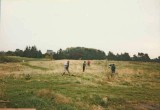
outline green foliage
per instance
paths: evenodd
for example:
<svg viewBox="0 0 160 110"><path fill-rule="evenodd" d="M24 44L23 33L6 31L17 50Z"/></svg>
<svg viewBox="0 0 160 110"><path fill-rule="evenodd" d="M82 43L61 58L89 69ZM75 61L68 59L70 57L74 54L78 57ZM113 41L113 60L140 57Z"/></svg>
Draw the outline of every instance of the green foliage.
<svg viewBox="0 0 160 110"><path fill-rule="evenodd" d="M135 55L132 56L134 57L130 57L129 53L125 53L127 52L115 55L114 53L109 51L108 56L107 54L107 59L110 60L123 61L142 61L147 62L151 61L151 60L148 54L140 53L139 52L137 56ZM158 59L154 60L157 61L157 60Z"/></svg>
<svg viewBox="0 0 160 110"><path fill-rule="evenodd" d="M160 62L160 55L159 57L151 60L151 61L156 62Z"/></svg>
<svg viewBox="0 0 160 110"><path fill-rule="evenodd" d="M116 56L113 52L109 51L107 57L108 60L116 60Z"/></svg>
<svg viewBox="0 0 160 110"><path fill-rule="evenodd" d="M3 55L1 56L0 54L0 63L11 62L21 62L25 61L23 62L30 61L40 61L41 60L42 61L47 59L35 58L29 58L25 57L13 56L7 56Z"/></svg>
<svg viewBox="0 0 160 110"><path fill-rule="evenodd" d="M25 57L34 58L42 58L43 55L42 54L40 50L37 50L36 46L31 46L33 47L28 46L30 47L27 46L23 53L24 58Z"/></svg>
<svg viewBox="0 0 160 110"><path fill-rule="evenodd" d="M148 55L149 54L139 53L138 52L137 60L140 61L150 61L150 59Z"/></svg>
<svg viewBox="0 0 160 110"><path fill-rule="evenodd" d="M11 56L15 56L15 52L11 51L7 51L6 54L7 55Z"/></svg>
<svg viewBox="0 0 160 110"><path fill-rule="evenodd" d="M160 56L156 58L152 59L150 59L149 55L146 53L139 52L138 55L135 55L134 53L133 57L130 57L129 53L125 52L120 54L114 54L113 52L109 51L107 57L104 51L96 49L91 48L79 47L72 47L65 49L67 50L63 50L60 48L57 52L56 54L54 51L54 53L50 55L49 55L44 54L43 56L41 50L38 50L36 46L27 46L23 52L23 50L17 49L15 51L11 51L3 52L5 51L0 51L0 55L15 56L25 57L32 58L42 58L44 57L50 59L76 59L89 60L87 59L94 60L102 60L107 58L108 60L123 61L135 61L152 62L160 62Z"/></svg>
<svg viewBox="0 0 160 110"><path fill-rule="evenodd" d="M84 59L82 60L91 59L91 60L95 59L99 60L107 58L106 57L105 52L103 51L91 48L79 47L70 47L72 48L68 48L65 50L60 49L57 53L57 54L54 55L54 58L59 59Z"/></svg>
<svg viewBox="0 0 160 110"><path fill-rule="evenodd" d="M9 62L20 62L22 60L18 59L14 58L15 57L4 56L0 56L0 63Z"/></svg>
<svg viewBox="0 0 160 110"><path fill-rule="evenodd" d="M131 59L131 58L128 53L125 52L125 53L118 54L116 55L113 53L109 51L108 56L107 54L107 59L110 60L124 61L130 61Z"/></svg>
<svg viewBox="0 0 160 110"><path fill-rule="evenodd" d="M19 49L14 50L16 51L12 51L2 52L4 51L0 52L0 55L13 56L27 57L32 58L42 58L43 56L41 51L39 50L37 50L36 46L31 46L33 47L27 46L25 50L24 51Z"/></svg>
<svg viewBox="0 0 160 110"><path fill-rule="evenodd" d="M18 56L23 57L23 50L17 49L16 48L15 55Z"/></svg>

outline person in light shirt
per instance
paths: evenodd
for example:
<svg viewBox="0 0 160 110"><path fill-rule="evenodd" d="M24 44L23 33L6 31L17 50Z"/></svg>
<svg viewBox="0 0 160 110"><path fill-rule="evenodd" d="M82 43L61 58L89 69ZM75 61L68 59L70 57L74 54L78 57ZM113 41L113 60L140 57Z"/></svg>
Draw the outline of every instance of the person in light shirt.
<svg viewBox="0 0 160 110"><path fill-rule="evenodd" d="M68 72L70 76L69 67L69 61L68 61L64 63L64 71L62 75L62 76L67 72Z"/></svg>

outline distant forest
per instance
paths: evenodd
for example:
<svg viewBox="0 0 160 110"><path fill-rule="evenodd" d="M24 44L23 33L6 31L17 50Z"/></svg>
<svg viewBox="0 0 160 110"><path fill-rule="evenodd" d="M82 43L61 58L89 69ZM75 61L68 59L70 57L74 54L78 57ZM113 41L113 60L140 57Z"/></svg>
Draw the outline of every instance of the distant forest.
<svg viewBox="0 0 160 110"><path fill-rule="evenodd" d="M77 60L81 59L82 60L102 60L107 59L107 60L124 61L136 61L153 62L160 62L160 55L158 58L150 59L149 55L146 53L139 52L137 55L135 54L131 57L127 52L119 54L114 54L113 52L109 51L107 55L106 54L104 51L96 49L91 48L79 47L74 47L68 48L64 50L60 49L56 52L48 53L47 52L43 54L42 54L41 50L38 50L36 46L27 46L23 52L23 50L17 49L14 51L6 51L8 52L1 51L0 53L1 57L2 55L7 56L18 56L22 57L37 58L48 58L57 60L64 59L73 59Z"/></svg>

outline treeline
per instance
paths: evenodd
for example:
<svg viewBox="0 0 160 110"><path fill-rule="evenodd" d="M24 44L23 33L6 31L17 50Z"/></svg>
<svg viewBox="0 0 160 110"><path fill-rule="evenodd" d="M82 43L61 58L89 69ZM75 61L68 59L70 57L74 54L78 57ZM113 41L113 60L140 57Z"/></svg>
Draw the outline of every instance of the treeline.
<svg viewBox="0 0 160 110"><path fill-rule="evenodd" d="M34 58L49 58L57 60L62 59L72 59L79 60L77 59L88 60L86 59L95 60L101 60L105 59L119 61L136 61L153 62L160 62L160 55L159 57L154 59L150 59L149 55L146 53L141 53L141 52L136 55L136 54L131 57L127 52L119 54L114 54L113 52L109 51L107 55L106 55L104 51L96 49L91 48L79 47L74 47L68 48L64 50L60 49L56 52L48 53L42 54L41 50L39 50L35 47L37 46L27 46L23 52L23 50L17 49L14 51L0 52L0 55L15 56L25 57Z"/></svg>
<svg viewBox="0 0 160 110"><path fill-rule="evenodd" d="M150 59L149 55L146 53L139 52L136 56L136 54L133 55L133 57L130 57L129 53L125 52L125 53L118 54L118 52L116 55L112 52L109 51L107 56L105 57L109 60L124 61L136 61L151 62L160 62L160 55L158 58Z"/></svg>
<svg viewBox="0 0 160 110"><path fill-rule="evenodd" d="M124 61L138 61L151 62L149 61L159 62L160 60L160 55L158 58L154 59L150 59L149 55L146 53L138 53L136 56L134 53L133 57L130 57L129 53L125 53L127 52L119 54L117 53L116 55L112 52L109 51L108 55L105 57L109 60Z"/></svg>
<svg viewBox="0 0 160 110"><path fill-rule="evenodd" d="M60 49L59 49L56 54L56 52L54 52L52 57L55 59L80 59L87 60L85 59L96 60L101 60L105 59L119 61L135 61L152 62L160 62L160 55L159 57L154 59L150 59L149 55L146 53L139 52L137 55L135 54L131 57L127 52L119 54L114 54L113 52L109 51L107 55L106 55L104 51L90 48L78 47L71 47L73 48L68 48L64 50Z"/></svg>
<svg viewBox="0 0 160 110"><path fill-rule="evenodd" d="M13 56L27 57L30 58L42 58L43 56L42 52L40 51L42 50L39 50L35 47L37 46L27 46L24 51L19 49L17 49L14 51L0 52L0 55Z"/></svg>
<svg viewBox="0 0 160 110"><path fill-rule="evenodd" d="M95 60L99 60L106 59L106 55L104 51L91 48L79 47L73 47L69 48L65 49L67 50L63 50L61 49L56 52L58 53L54 53L53 56L54 59L80 59L87 60L85 59Z"/></svg>

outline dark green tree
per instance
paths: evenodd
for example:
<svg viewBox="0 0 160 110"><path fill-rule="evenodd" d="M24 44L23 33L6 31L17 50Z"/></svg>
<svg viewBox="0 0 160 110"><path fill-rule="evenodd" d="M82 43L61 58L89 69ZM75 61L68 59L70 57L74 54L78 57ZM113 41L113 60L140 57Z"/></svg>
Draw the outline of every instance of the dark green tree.
<svg viewBox="0 0 160 110"><path fill-rule="evenodd" d="M134 54L132 58L133 61L138 61L138 57Z"/></svg>
<svg viewBox="0 0 160 110"><path fill-rule="evenodd" d="M23 55L23 50L17 49L15 51L15 55L18 56L22 57Z"/></svg>
<svg viewBox="0 0 160 110"><path fill-rule="evenodd" d="M37 50L36 46L31 46L33 47L27 46L23 53L24 58L25 57L34 58L42 58L43 56L41 51L39 50Z"/></svg>
<svg viewBox="0 0 160 110"><path fill-rule="evenodd" d="M130 61L131 59L129 53L124 52L126 53L122 54L121 55L121 60L124 61Z"/></svg>
<svg viewBox="0 0 160 110"><path fill-rule="evenodd" d="M15 56L15 52L13 51L8 51L7 50L6 55L11 56Z"/></svg>
<svg viewBox="0 0 160 110"><path fill-rule="evenodd" d="M103 51L91 48L79 47L70 47L72 48L68 48L65 50L61 50L61 49L56 53L58 54L54 54L53 57L57 59L85 59L83 60L88 59L105 59L106 57L105 53Z"/></svg>
<svg viewBox="0 0 160 110"><path fill-rule="evenodd" d="M115 54L113 52L109 51L107 57L108 60L116 60L117 58Z"/></svg>

